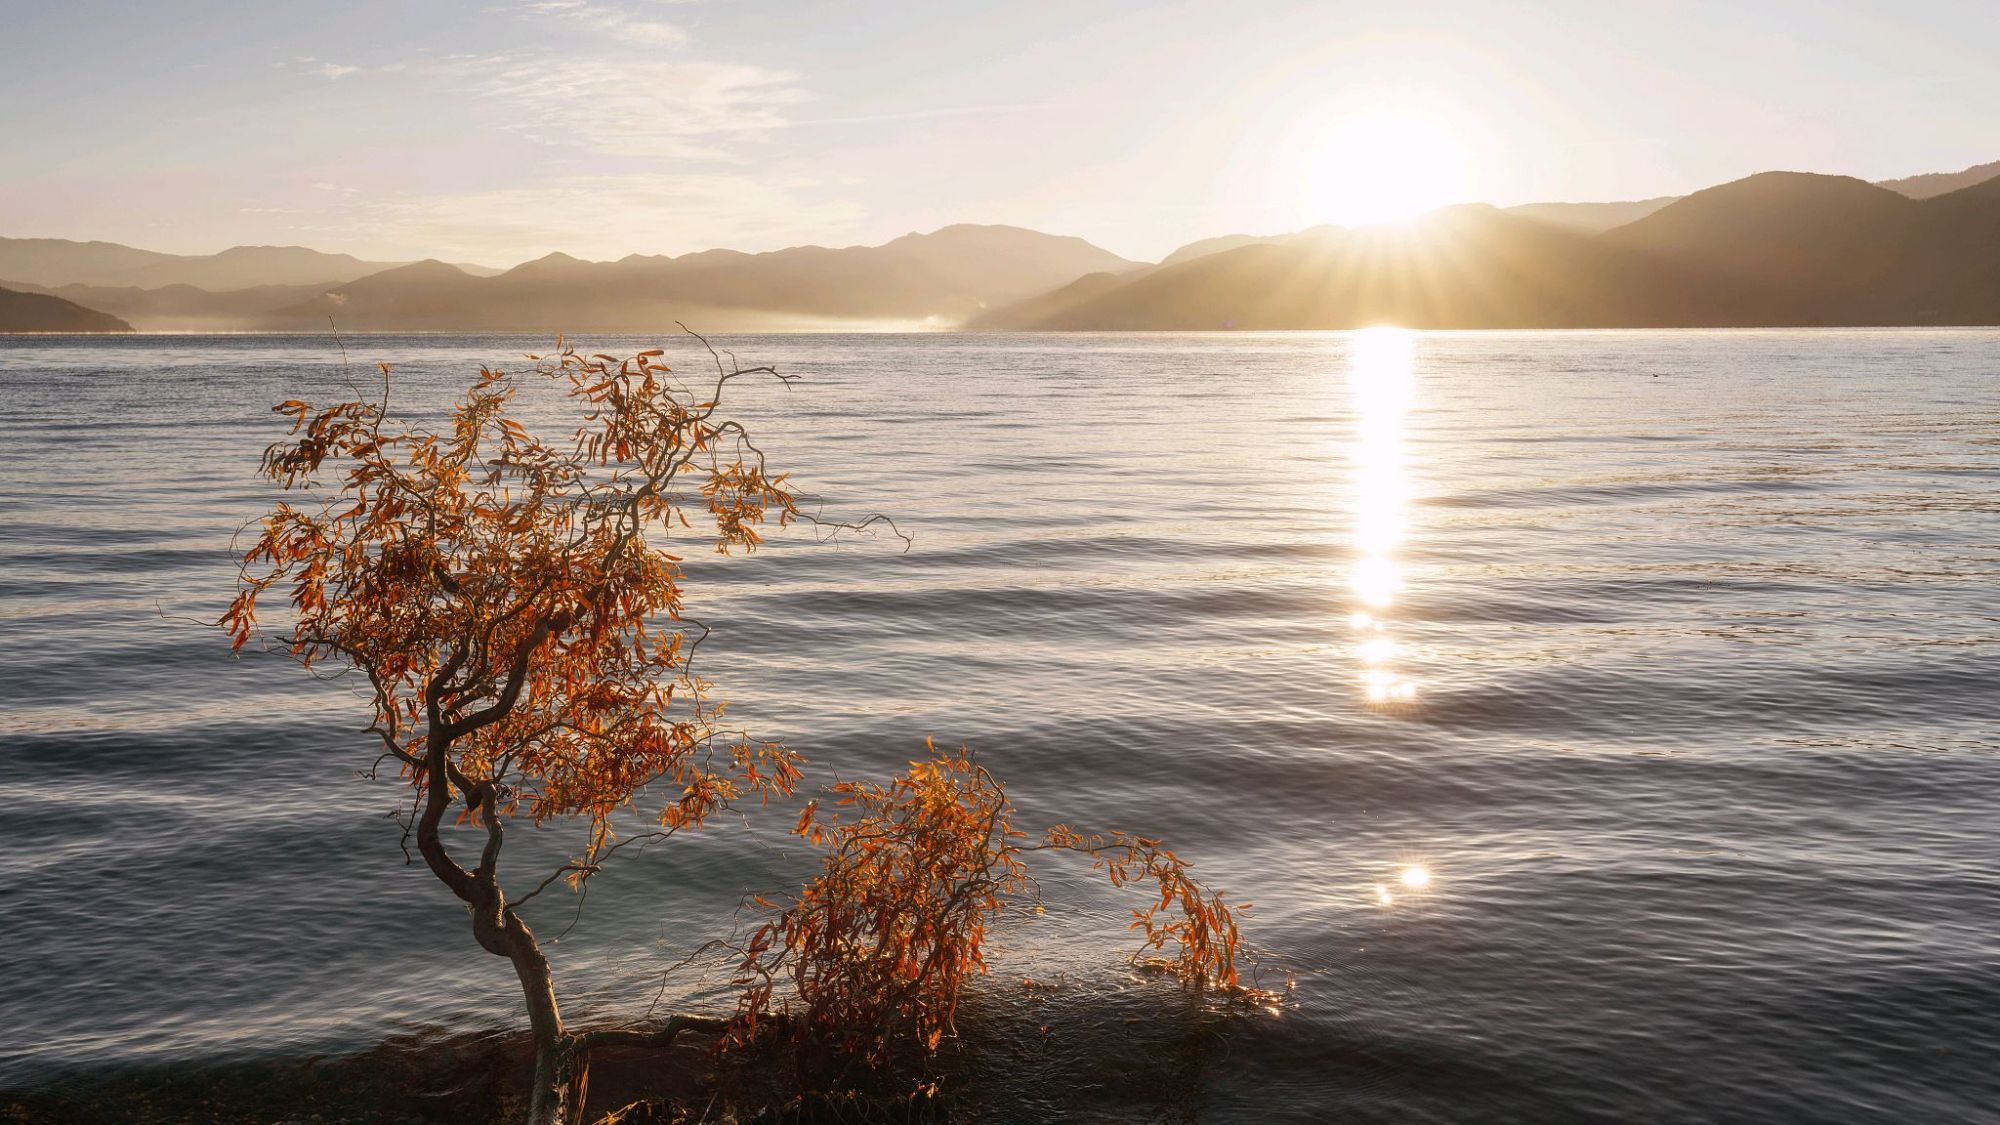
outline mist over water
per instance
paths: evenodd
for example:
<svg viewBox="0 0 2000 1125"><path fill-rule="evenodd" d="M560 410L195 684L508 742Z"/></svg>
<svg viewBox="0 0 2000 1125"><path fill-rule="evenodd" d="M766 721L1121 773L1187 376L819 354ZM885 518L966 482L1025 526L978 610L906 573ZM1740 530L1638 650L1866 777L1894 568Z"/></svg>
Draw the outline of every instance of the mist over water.
<svg viewBox="0 0 2000 1125"><path fill-rule="evenodd" d="M690 612L714 629L702 667L744 725L807 754L809 784L897 770L929 737L972 746L1020 804L1019 823L1157 833L1239 902L1271 985L1298 985L1281 1013L1202 1019L1125 965L1127 902L1078 866L1039 865L1047 915L1014 919L961 1027L981 1051L969 1084L987 1120L1280 1121L1992 1121L2000 1092L2000 331L1909 331L1037 336L762 336L727 340L746 364L774 363L804 382L744 388L736 403L774 462L834 517L888 513L915 542L784 533L755 557L718 559L687 543ZM313 680L276 654L233 659L212 621L232 591L231 536L274 498L253 472L285 398L329 399L389 360L410 410L437 410L473 368L548 346L535 338L350 337L351 373L333 341L307 338L0 338L0 1087L122 1064L359 1049L398 1031L521 1024L511 973L471 944L461 909L399 850L399 782L356 780L372 758L354 685ZM607 873L552 956L573 1018L727 1000L726 972L660 972L733 921L742 892L795 886L809 859L784 836L789 814L754 810ZM559 828L509 836L513 870L559 862L579 841ZM545 936L569 926L575 901L545 894L530 916ZM676 344L668 359L692 370L707 357ZM655 340L585 340L615 353Z"/></svg>

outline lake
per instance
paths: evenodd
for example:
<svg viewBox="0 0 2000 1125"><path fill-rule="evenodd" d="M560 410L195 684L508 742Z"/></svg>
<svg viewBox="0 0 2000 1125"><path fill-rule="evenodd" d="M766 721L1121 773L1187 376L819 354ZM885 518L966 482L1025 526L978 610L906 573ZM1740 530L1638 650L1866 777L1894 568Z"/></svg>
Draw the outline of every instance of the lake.
<svg viewBox="0 0 2000 1125"><path fill-rule="evenodd" d="M1045 914L1011 918L960 1027L977 1048L968 1090L984 1121L1469 1122L1996 1121L2000 1083L2000 331L1398 333L1351 334L754 336L724 340L742 359L804 376L796 387L748 386L736 402L764 448L830 518L888 514L913 540L786 533L752 558L690 554L688 609L715 630L702 659L737 720L808 755L808 784L889 773L936 741L969 746L1011 789L1020 823L1157 833L1239 902L1268 986L1296 985L1277 1013L1202 1014L1127 964L1126 899L1077 863L1037 862ZM399 849L399 783L356 778L372 761L362 697L206 629L232 593L232 536L274 496L253 472L285 398L326 399L388 360L410 410L434 410L472 369L548 346L525 337L368 337L301 337L0 337L0 1085L31 1085L137 1065L354 1050L399 1033L524 1023L509 968L471 944L461 908ZM583 909L560 893L534 904L573 1019L728 1001L726 970L665 967L747 919L742 894L796 886L810 859L785 833L790 814L751 808L606 874ZM556 863L579 842L558 827L510 836L509 864ZM589 350L633 351L653 340L589 339ZM698 368L706 355L671 341L669 361Z"/></svg>

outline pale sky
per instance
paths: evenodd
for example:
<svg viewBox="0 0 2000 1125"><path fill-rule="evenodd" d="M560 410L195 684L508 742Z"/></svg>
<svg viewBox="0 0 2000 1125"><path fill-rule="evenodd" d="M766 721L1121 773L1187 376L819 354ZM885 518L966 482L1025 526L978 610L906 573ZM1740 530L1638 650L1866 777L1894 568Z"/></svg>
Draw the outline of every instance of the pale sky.
<svg viewBox="0 0 2000 1125"><path fill-rule="evenodd" d="M507 265L557 249L588 258L732 247L870 243L955 222L1009 223L1083 237L1131 258L1153 259L1194 238L1362 219L1362 203L1629 199L1678 193L1775 167L1887 178L2000 160L2000 0L1637 0L1123 3L784 3L759 0L365 0L349 3L278 0L3 0L0 24L0 235L97 238L188 254L244 243L297 243L379 259L433 257Z"/></svg>

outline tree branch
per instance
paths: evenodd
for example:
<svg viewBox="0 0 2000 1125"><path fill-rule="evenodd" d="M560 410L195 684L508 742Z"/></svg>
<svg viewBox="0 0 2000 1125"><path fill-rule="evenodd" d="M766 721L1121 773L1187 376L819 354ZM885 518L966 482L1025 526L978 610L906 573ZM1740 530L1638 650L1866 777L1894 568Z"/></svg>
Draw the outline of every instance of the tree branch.
<svg viewBox="0 0 2000 1125"><path fill-rule="evenodd" d="M579 1052L586 1052L601 1047L659 1047L671 1044L676 1037L685 1031L721 1032L728 1028L730 1021L718 1017L695 1015L674 1015L660 1028L648 1031L624 1028L600 1029L576 1034L571 1041L573 1049Z"/></svg>

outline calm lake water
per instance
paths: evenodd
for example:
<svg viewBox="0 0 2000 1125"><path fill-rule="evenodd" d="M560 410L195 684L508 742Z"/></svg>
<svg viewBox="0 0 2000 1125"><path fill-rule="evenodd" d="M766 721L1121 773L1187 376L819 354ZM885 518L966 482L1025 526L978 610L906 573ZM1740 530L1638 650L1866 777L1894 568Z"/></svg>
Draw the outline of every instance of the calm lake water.
<svg viewBox="0 0 2000 1125"><path fill-rule="evenodd" d="M744 723L809 755L813 782L893 771L930 737L972 746L1017 797L1021 822L1157 832L1240 901L1270 985L1297 984L1281 1012L1205 1018L1124 965L1126 901L1077 864L1038 865L1048 914L1013 919L962 1028L976 1045L969 1112L987 1121L1444 1122L1994 1122L2000 1101L2000 332L1812 332L760 337L727 340L742 357L806 377L739 398L765 449L834 515L891 514L915 542L788 535L751 559L693 556L689 609L715 629L705 666ZM211 620L231 595L231 535L272 500L253 467L281 428L270 403L343 393L342 352L324 338L0 338L0 1085L32 1084L121 1065L356 1049L400 1032L521 1022L508 967L472 946L461 909L399 850L398 783L357 779L373 755L352 684L315 681L276 655L231 656ZM783 834L789 814L754 810L605 875L554 956L573 1018L726 1001L726 974L663 968L735 923L742 892L794 886L808 858ZM434 409L469 368L545 346L528 338L350 337L355 364L392 361L412 410ZM577 840L559 829L513 835L509 863L556 862ZM574 900L537 902L545 936L570 924Z"/></svg>

